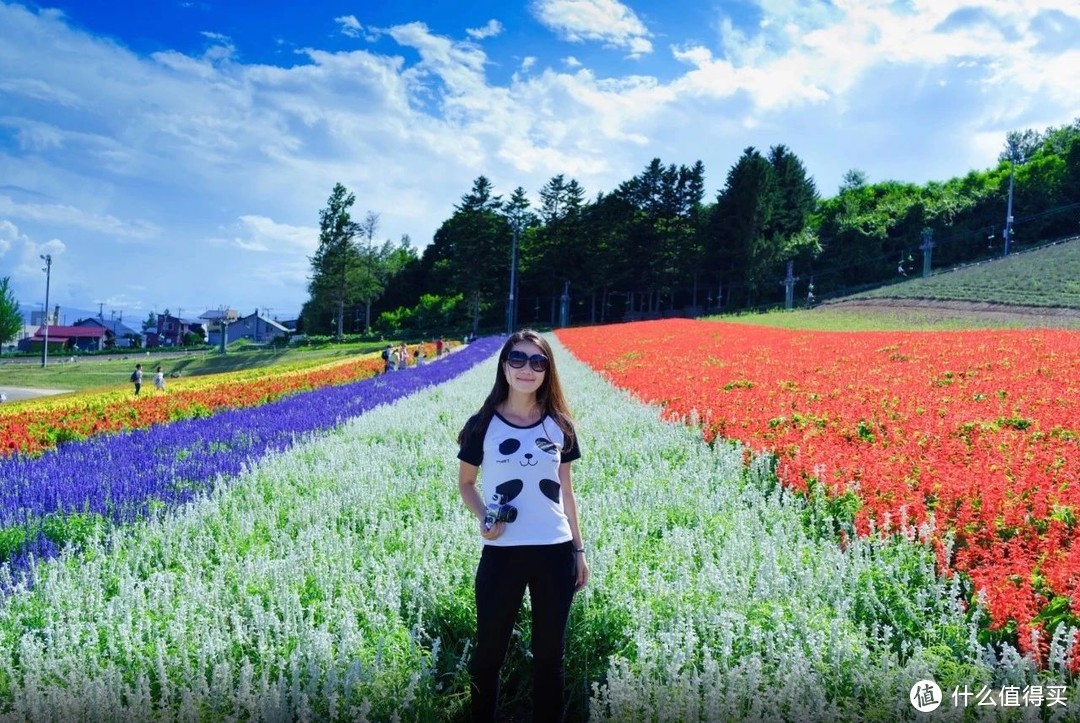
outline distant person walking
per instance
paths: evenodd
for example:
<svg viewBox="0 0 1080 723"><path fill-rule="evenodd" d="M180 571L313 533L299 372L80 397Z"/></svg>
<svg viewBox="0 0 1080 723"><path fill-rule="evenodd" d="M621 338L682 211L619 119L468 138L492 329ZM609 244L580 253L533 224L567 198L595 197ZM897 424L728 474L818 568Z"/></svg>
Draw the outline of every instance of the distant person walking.
<svg viewBox="0 0 1080 723"><path fill-rule="evenodd" d="M165 392L165 379L162 365L158 365L154 376L153 383L156 389L161 392Z"/></svg>
<svg viewBox="0 0 1080 723"><path fill-rule="evenodd" d="M391 345L388 344L382 352L382 358L384 362L384 373L391 371L391 358L394 354L394 352Z"/></svg>
<svg viewBox="0 0 1080 723"><path fill-rule="evenodd" d="M435 341L435 358L438 359L443 357L443 351L444 343L442 338L440 338Z"/></svg>
<svg viewBox="0 0 1080 723"><path fill-rule="evenodd" d="M142 363L137 363L134 370L131 375L130 380L134 386L134 395L139 397L143 380Z"/></svg>

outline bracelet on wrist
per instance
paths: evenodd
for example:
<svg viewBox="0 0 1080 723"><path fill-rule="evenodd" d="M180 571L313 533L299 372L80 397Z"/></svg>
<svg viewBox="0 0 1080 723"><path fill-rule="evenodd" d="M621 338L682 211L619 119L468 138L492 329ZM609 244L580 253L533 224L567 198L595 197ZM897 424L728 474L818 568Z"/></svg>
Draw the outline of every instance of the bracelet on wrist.
<svg viewBox="0 0 1080 723"><path fill-rule="evenodd" d="M575 548L575 552L578 553L582 553L582 555L586 551L584 547L577 547L579 548Z"/></svg>

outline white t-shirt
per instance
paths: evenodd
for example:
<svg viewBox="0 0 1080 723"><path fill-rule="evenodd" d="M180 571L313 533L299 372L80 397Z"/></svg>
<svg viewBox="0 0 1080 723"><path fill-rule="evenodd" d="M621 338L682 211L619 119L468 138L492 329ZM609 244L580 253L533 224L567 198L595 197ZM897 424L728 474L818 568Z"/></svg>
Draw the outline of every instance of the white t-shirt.
<svg viewBox="0 0 1080 723"><path fill-rule="evenodd" d="M564 509L558 472L559 465L581 458L575 435L573 443L564 450L564 434L553 418L548 415L530 427L515 426L496 412L485 430L473 427L477 421L474 416L465 427L473 431L459 451L458 459L481 468L484 504L491 504L496 493L506 496L504 503L516 507L518 514L514 521L505 525L504 533L497 539L483 541L488 545L501 546L557 544L573 539Z"/></svg>

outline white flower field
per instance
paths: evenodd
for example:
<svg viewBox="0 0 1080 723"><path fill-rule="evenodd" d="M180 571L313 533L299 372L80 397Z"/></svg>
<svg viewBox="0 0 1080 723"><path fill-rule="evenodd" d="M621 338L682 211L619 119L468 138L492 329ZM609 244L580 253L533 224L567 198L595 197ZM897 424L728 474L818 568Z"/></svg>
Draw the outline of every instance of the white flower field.
<svg viewBox="0 0 1080 723"><path fill-rule="evenodd" d="M333 431L266 459L206 496L36 566L32 587L21 586L0 602L0 720L440 721L464 719L468 701L467 665L473 628L472 583L480 546L475 522L457 496L456 434L490 389L496 363L491 359L454 380L366 413ZM743 450L724 443L708 446L693 427L660 421L659 410L637 403L576 361L551 337L581 438L583 458L572 467L593 578L574 603L567 656L568 720L625 721L986 720L1078 720L1080 688L1065 671L1066 640L1056 640L1050 669L1039 670L1012 651L979 645L977 615L965 611L960 583L938 578L930 550L914 540L856 538L842 549L824 503L810 507L778 488L766 457L745 466ZM1067 705L966 707L949 696L963 688L1055 689ZM524 615L507 661L504 700L509 715L527 717L529 694L528 624ZM942 689L943 703L933 714L917 714L909 698L913 684L933 678Z"/></svg>

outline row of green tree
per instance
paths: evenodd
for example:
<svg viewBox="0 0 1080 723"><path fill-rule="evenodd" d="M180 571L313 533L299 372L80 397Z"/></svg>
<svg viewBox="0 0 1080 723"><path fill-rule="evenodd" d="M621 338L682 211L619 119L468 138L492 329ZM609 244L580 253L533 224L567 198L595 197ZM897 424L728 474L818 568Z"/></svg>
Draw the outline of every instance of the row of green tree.
<svg viewBox="0 0 1080 723"><path fill-rule="evenodd" d="M312 262L310 294L300 322L309 333L408 331L421 334L501 328L526 324L591 323L674 314L732 311L782 303L789 261L800 300L811 290L818 299L885 282L922 269L922 243L932 240L934 269L1003 254L1009 182L1015 183L1011 244L1013 251L1080 232L1080 119L1062 127L1009 133L997 166L949 180L922 185L892 181L869 183L861 170L848 171L836 196L821 198L802 161L783 144L766 152L746 147L713 200L705 199L704 164L666 165L656 158L638 175L589 200L579 182L557 174L539 190L540 205L534 208L520 186L507 199L495 194L490 179L480 176L435 233L433 242L419 255L405 236L399 244L375 242L379 216L371 211L358 223L349 215L356 198L338 183L320 214L320 244ZM514 306L509 305L512 265L514 269Z"/></svg>

